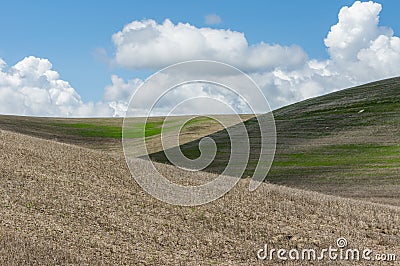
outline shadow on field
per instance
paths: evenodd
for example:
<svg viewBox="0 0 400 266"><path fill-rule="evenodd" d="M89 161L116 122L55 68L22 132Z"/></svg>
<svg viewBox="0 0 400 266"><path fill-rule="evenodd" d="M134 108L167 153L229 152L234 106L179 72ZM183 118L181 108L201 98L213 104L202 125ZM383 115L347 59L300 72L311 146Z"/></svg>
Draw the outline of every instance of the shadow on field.
<svg viewBox="0 0 400 266"><path fill-rule="evenodd" d="M203 171L219 174L223 173L231 157L231 143L227 128L211 134L205 136L214 140L217 148L217 152L213 161ZM248 165L245 171L241 177L245 177L251 175L254 171L260 156L260 147L261 143L260 134L260 128L256 117L254 117L243 122L249 136L250 152ZM186 143L180 146L169 149L171 151L177 149L181 149L182 153L188 158L193 160L200 156L199 144L202 138ZM160 151L149 155L152 160L157 162L171 164L164 151ZM234 133L236 131L237 125L230 128Z"/></svg>

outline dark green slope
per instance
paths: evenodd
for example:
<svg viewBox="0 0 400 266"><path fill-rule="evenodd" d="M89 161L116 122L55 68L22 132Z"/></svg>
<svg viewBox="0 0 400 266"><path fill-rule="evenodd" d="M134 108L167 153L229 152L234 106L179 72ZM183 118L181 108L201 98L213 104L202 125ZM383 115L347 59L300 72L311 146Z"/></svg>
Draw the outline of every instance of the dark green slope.
<svg viewBox="0 0 400 266"><path fill-rule="evenodd" d="M274 163L267 178L268 182L324 192L325 193L367 199L373 201L400 205L400 78L392 78L347 89L300 102L274 111L277 133L277 149ZM226 131L220 131L209 136L216 141L218 149L216 159L205 171L221 173L229 160L230 150L229 138ZM251 176L258 159L259 154L260 132L254 118L245 122L252 146L252 150L247 168L244 176ZM192 158L199 156L198 140L180 146L183 153ZM163 152L150 155L155 161L168 162Z"/></svg>

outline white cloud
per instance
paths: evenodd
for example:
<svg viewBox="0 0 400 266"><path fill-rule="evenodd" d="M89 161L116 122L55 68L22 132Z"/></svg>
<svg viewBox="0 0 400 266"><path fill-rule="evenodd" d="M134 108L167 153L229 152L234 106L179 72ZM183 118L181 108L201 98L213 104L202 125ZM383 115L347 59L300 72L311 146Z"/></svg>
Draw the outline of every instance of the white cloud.
<svg viewBox="0 0 400 266"><path fill-rule="evenodd" d="M400 38L395 36L393 30L379 25L379 15L382 9L381 5L377 3L356 1L352 6L341 8L338 17L338 23L332 26L324 41L330 56L329 60L321 61L313 59L309 60L302 66L292 70L282 69L278 66L274 71L266 71L256 75L250 74L260 85L274 108L305 99L348 87L372 81L400 75Z"/></svg>
<svg viewBox="0 0 400 266"><path fill-rule="evenodd" d="M337 60L345 60L343 61L357 60L357 54L360 49L369 47L371 41L377 37L380 33L389 30L382 27L378 27L379 18L379 14L382 8L380 4L371 2L362 2L357 1L350 7L345 6L341 9L338 16L339 22L335 25L333 25L324 42L327 47L332 59Z"/></svg>
<svg viewBox="0 0 400 266"><path fill-rule="evenodd" d="M111 78L112 84L105 87L104 92L104 100L107 101L118 101L129 100L129 99L133 92L135 88L139 87L143 82L142 80L136 78L136 79L129 80L127 83L121 78L116 75L112 75Z"/></svg>
<svg viewBox="0 0 400 266"><path fill-rule="evenodd" d="M60 79L58 73L52 70L52 64L46 59L42 59L31 56L25 58L5 71L5 65L3 60L3 66L0 75L0 112L10 114L49 115L58 115L63 111L67 114L72 111L72 107L82 104L81 98L69 84L68 82ZM12 103L12 106L6 103Z"/></svg>
<svg viewBox="0 0 400 266"><path fill-rule="evenodd" d="M5 68L7 64L6 63L1 57L0 59L0 71L4 69L2 68Z"/></svg>
<svg viewBox="0 0 400 266"><path fill-rule="evenodd" d="M399 75L400 65L400 38L395 36L381 35L372 41L369 47L360 50L357 57L364 65L370 69L369 74L373 73L377 73L380 77L380 75L386 76L390 76Z"/></svg>
<svg viewBox="0 0 400 266"><path fill-rule="evenodd" d="M5 62L0 58L0 114L26 115L45 116L109 116L113 114L113 110L106 103L84 103L79 95L70 85L67 81L62 80L57 72L52 69L52 65L49 60L30 56L20 61L13 66L7 69Z"/></svg>
<svg viewBox="0 0 400 266"><path fill-rule="evenodd" d="M139 87L143 82L142 80L138 79L133 79L126 82L121 78L116 75L112 75L111 78L112 84L105 87L104 92L104 101L109 102L109 106L114 110L113 116L117 116L121 117L124 116L127 109L128 103L131 96L135 89Z"/></svg>
<svg viewBox="0 0 400 266"><path fill-rule="evenodd" d="M264 43L260 43L253 45L249 45L243 33L235 31L220 29L202 28L198 28L187 23L182 23L174 24L168 19L161 24L159 24L153 20L134 21L126 25L121 31L114 34L112 38L116 48L115 62L121 66L128 68L139 69L147 68L152 69L158 69L178 62L197 59L204 59L222 61L233 65L245 71L256 71L260 69L271 69L278 66L285 68L295 68L303 64L308 59L306 54L299 46L288 46L272 45Z"/></svg>
<svg viewBox="0 0 400 266"><path fill-rule="evenodd" d="M216 25L221 23L222 21L222 19L216 14L209 14L207 15L206 15L204 19L205 19L205 24L210 25Z"/></svg>
<svg viewBox="0 0 400 266"><path fill-rule="evenodd" d="M379 14L383 8L380 4L371 2L361 2L357 1L350 7L343 7L340 11L338 17L339 21L336 25L332 26L325 41L327 47L330 55L333 67L337 72L347 75L351 79L358 83L392 76L399 75L400 63L400 39L394 35L393 30L387 27L379 26Z"/></svg>

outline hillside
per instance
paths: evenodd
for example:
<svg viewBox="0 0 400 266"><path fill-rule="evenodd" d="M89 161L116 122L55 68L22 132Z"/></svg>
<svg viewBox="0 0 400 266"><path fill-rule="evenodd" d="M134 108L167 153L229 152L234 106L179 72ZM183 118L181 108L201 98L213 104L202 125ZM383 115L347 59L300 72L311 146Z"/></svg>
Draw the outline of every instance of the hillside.
<svg viewBox="0 0 400 266"><path fill-rule="evenodd" d="M176 265L180 264L201 265L215 264L220 265L258 264L256 252L266 244L274 248L311 248L320 249L335 245L337 237L346 237L351 248L371 248L375 254L381 252L400 254L400 208L341 198L264 183L256 192L248 192L248 180L242 179L235 188L224 197L209 204L193 208L168 205L149 196L133 180L121 156L0 130L0 196L0 265L43 264L48 265L85 264ZM186 173L185 180L193 180L205 177L205 173ZM161 170L171 173L179 173L173 166L160 165ZM146 162L138 159L136 163L138 169L144 172ZM348 265L348 261L336 264Z"/></svg>
<svg viewBox="0 0 400 266"><path fill-rule="evenodd" d="M326 193L400 205L400 78L394 78L368 84L322 96L280 109L274 113L277 122L278 138L278 150L274 167L269 178L270 182L304 188L308 187Z"/></svg>
<svg viewBox="0 0 400 266"><path fill-rule="evenodd" d="M297 103L274 111L275 120L277 129L277 147L275 159L267 179L268 182L331 194L396 205L400 206L400 78L393 78L343 90ZM205 171L221 173L229 160L230 150L228 133L224 130L208 135L215 140L219 150L215 160ZM250 161L244 176L251 176L258 159L259 154L260 132L256 122L256 117L245 121L252 147ZM183 153L190 157L195 158L199 155L198 145L199 139L181 146ZM168 162L163 152L151 154L152 159L159 162Z"/></svg>
<svg viewBox="0 0 400 266"><path fill-rule="evenodd" d="M275 159L267 179L271 183L363 200L400 206L400 126L400 78L391 78L336 92L297 103L274 111L277 129L277 149ZM0 116L0 129L2 129L38 137L104 151L112 151L118 154L122 153L121 141L122 119L73 119ZM216 160L205 170L209 172L221 173L227 163L230 153L229 137L220 125L210 120L200 118L187 125L182 132L181 140L184 144L180 147L188 157L195 158L199 155L198 144L200 138L207 135L216 141L218 148ZM149 145L152 160L168 164L159 141L163 117L150 118L146 126L146 141ZM252 146L252 151L247 169L243 177L251 176L259 157L257 145L261 140L255 118L242 117L248 130ZM132 127L143 127L143 119L133 120ZM141 138L134 131L130 136L133 143Z"/></svg>

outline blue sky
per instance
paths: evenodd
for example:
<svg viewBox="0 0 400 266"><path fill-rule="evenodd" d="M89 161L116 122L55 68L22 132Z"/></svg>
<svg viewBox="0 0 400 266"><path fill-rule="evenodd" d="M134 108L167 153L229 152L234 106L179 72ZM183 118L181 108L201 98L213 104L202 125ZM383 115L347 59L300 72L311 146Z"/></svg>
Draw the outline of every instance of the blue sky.
<svg viewBox="0 0 400 266"><path fill-rule="evenodd" d="M332 25L337 24L339 10L344 6L351 6L354 1L241 1L84 1L78 4L74 1L7 1L2 3L0 21L0 33L2 37L0 44L0 57L10 67L28 56L48 59L52 65L52 69L58 72L62 80L67 80L80 96L83 102L91 101L95 102L102 101L105 86L111 85L111 75L116 75L126 80L137 78L144 79L150 72L144 68L129 68L116 64L110 65L100 58L97 51L104 48L107 54L111 58L116 54L116 48L111 39L112 35L123 29L124 25L136 20L153 19L160 25L165 19L169 19L175 24L180 22L187 23L198 28L208 27L225 30L229 29L243 33L250 45L262 42L284 46L297 45L302 48L309 58L319 60L326 60L330 58L324 41ZM379 16L380 24L391 28L396 36L400 29L398 14L400 10L400 1L375 1L383 6ZM214 25L205 25L205 15L216 14L221 18L221 23Z"/></svg>

